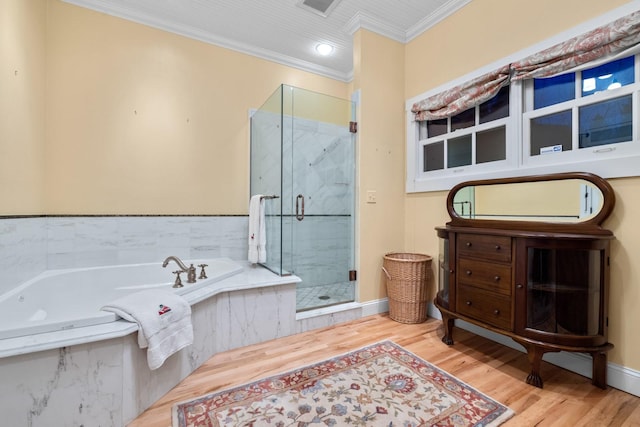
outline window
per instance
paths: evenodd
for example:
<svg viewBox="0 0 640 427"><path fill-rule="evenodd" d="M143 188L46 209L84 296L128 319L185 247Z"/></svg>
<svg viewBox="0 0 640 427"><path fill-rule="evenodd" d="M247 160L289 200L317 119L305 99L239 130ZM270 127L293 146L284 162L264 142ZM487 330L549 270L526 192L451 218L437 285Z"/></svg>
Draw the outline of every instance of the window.
<svg viewBox="0 0 640 427"><path fill-rule="evenodd" d="M446 190L461 181L478 179L580 170L595 173L604 178L640 175L640 53L607 62L581 70L551 77L512 82L501 89L495 97L479 105L448 118L416 122L409 113L407 191Z"/></svg>
<svg viewBox="0 0 640 427"><path fill-rule="evenodd" d="M446 190L463 181L573 171L588 171L606 178L640 176L640 41L640 11L635 4L630 3L568 30L557 36L518 52L407 101L407 175L406 188L408 192ZM474 100L483 104L472 107Z"/></svg>
<svg viewBox="0 0 640 427"><path fill-rule="evenodd" d="M534 157L548 154L555 155L568 152L622 143L631 143L633 139L633 93L638 92L635 75L635 56L630 56L577 72L568 73L545 79L534 79L525 83L524 87L525 111L523 118L525 132L523 138L529 156Z"/></svg>
<svg viewBox="0 0 640 427"><path fill-rule="evenodd" d="M419 122L419 139L422 149L422 172L429 172L446 170L492 162L506 161L507 134L506 130L509 114L509 86L501 89L495 97L473 108L469 109L449 118Z"/></svg>

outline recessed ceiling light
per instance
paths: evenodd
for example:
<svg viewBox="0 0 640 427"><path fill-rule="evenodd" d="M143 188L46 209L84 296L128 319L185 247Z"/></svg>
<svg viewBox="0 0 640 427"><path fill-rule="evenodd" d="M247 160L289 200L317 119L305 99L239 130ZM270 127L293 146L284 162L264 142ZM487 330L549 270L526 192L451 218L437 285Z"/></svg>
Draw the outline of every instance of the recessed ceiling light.
<svg viewBox="0 0 640 427"><path fill-rule="evenodd" d="M317 52L321 55L325 56L330 54L332 53L334 49L331 45L324 43L318 43L315 48Z"/></svg>

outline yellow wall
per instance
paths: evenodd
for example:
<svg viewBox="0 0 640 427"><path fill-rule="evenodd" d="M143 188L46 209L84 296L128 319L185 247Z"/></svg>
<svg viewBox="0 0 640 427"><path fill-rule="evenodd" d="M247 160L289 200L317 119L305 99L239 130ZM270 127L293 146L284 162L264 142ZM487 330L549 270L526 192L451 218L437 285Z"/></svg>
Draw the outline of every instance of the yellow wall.
<svg viewBox="0 0 640 427"><path fill-rule="evenodd" d="M384 253L403 250L403 239L404 219L402 213L404 193L404 130L405 125L404 104L404 45L365 30L359 30L355 36L354 50L356 58L354 70L354 89L360 91L358 150L359 172L359 197L358 201L359 221L359 295L362 302L383 298L386 294L384 278L381 271ZM366 203L367 191L376 191L376 204Z"/></svg>
<svg viewBox="0 0 640 427"><path fill-rule="evenodd" d="M47 27L47 88L46 211L53 214L247 214L249 192L249 109L258 108L282 83L342 98L349 98L348 84L341 82L71 5L57 0L48 0Z"/></svg>
<svg viewBox="0 0 640 427"><path fill-rule="evenodd" d="M507 0L482 0L471 2L459 11L406 45L406 81L405 94L408 99L542 41L626 3L622 0L603 2L599 0L542 0L531 2L524 19L522 2ZM609 308L609 339L616 347L609 353L611 362L635 369L640 369L640 343L633 325L640 324L640 312L635 306L639 297L638 285L640 274L635 260L640 252L640 229L636 224L640 201L635 195L640 193L640 178L610 180L618 199L612 217L604 224L617 235L611 250L611 288ZM405 198L405 241L407 250L437 254L438 244L433 228L448 221L445 208L446 192L409 194Z"/></svg>
<svg viewBox="0 0 640 427"><path fill-rule="evenodd" d="M44 93L45 89L45 34L46 4L45 0L0 0L0 184L0 215L43 214L45 115Z"/></svg>

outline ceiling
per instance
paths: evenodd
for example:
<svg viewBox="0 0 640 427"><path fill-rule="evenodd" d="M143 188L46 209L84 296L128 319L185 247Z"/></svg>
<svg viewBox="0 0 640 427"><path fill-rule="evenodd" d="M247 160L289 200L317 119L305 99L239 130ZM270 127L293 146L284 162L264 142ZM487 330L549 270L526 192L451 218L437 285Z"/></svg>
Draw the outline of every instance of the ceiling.
<svg viewBox="0 0 640 427"><path fill-rule="evenodd" d="M402 43L406 43L472 0L62 0L70 3L189 37L344 81L351 81L353 73L353 35L360 27L372 31ZM315 51L315 46L321 42L334 46L334 53L329 56L322 56Z"/></svg>

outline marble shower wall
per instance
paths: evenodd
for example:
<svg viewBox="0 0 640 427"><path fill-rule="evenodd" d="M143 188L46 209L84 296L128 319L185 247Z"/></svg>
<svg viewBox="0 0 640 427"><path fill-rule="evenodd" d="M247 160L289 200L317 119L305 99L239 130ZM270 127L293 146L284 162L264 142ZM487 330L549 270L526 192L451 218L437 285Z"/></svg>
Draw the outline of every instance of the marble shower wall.
<svg viewBox="0 0 640 427"><path fill-rule="evenodd" d="M3 274L0 284L0 295L45 270L147 262L160 262L170 255L175 255L185 259L227 257L236 260L247 260L247 216L146 216L140 217L128 216L102 217L68 217L12 218L0 219L0 268Z"/></svg>

